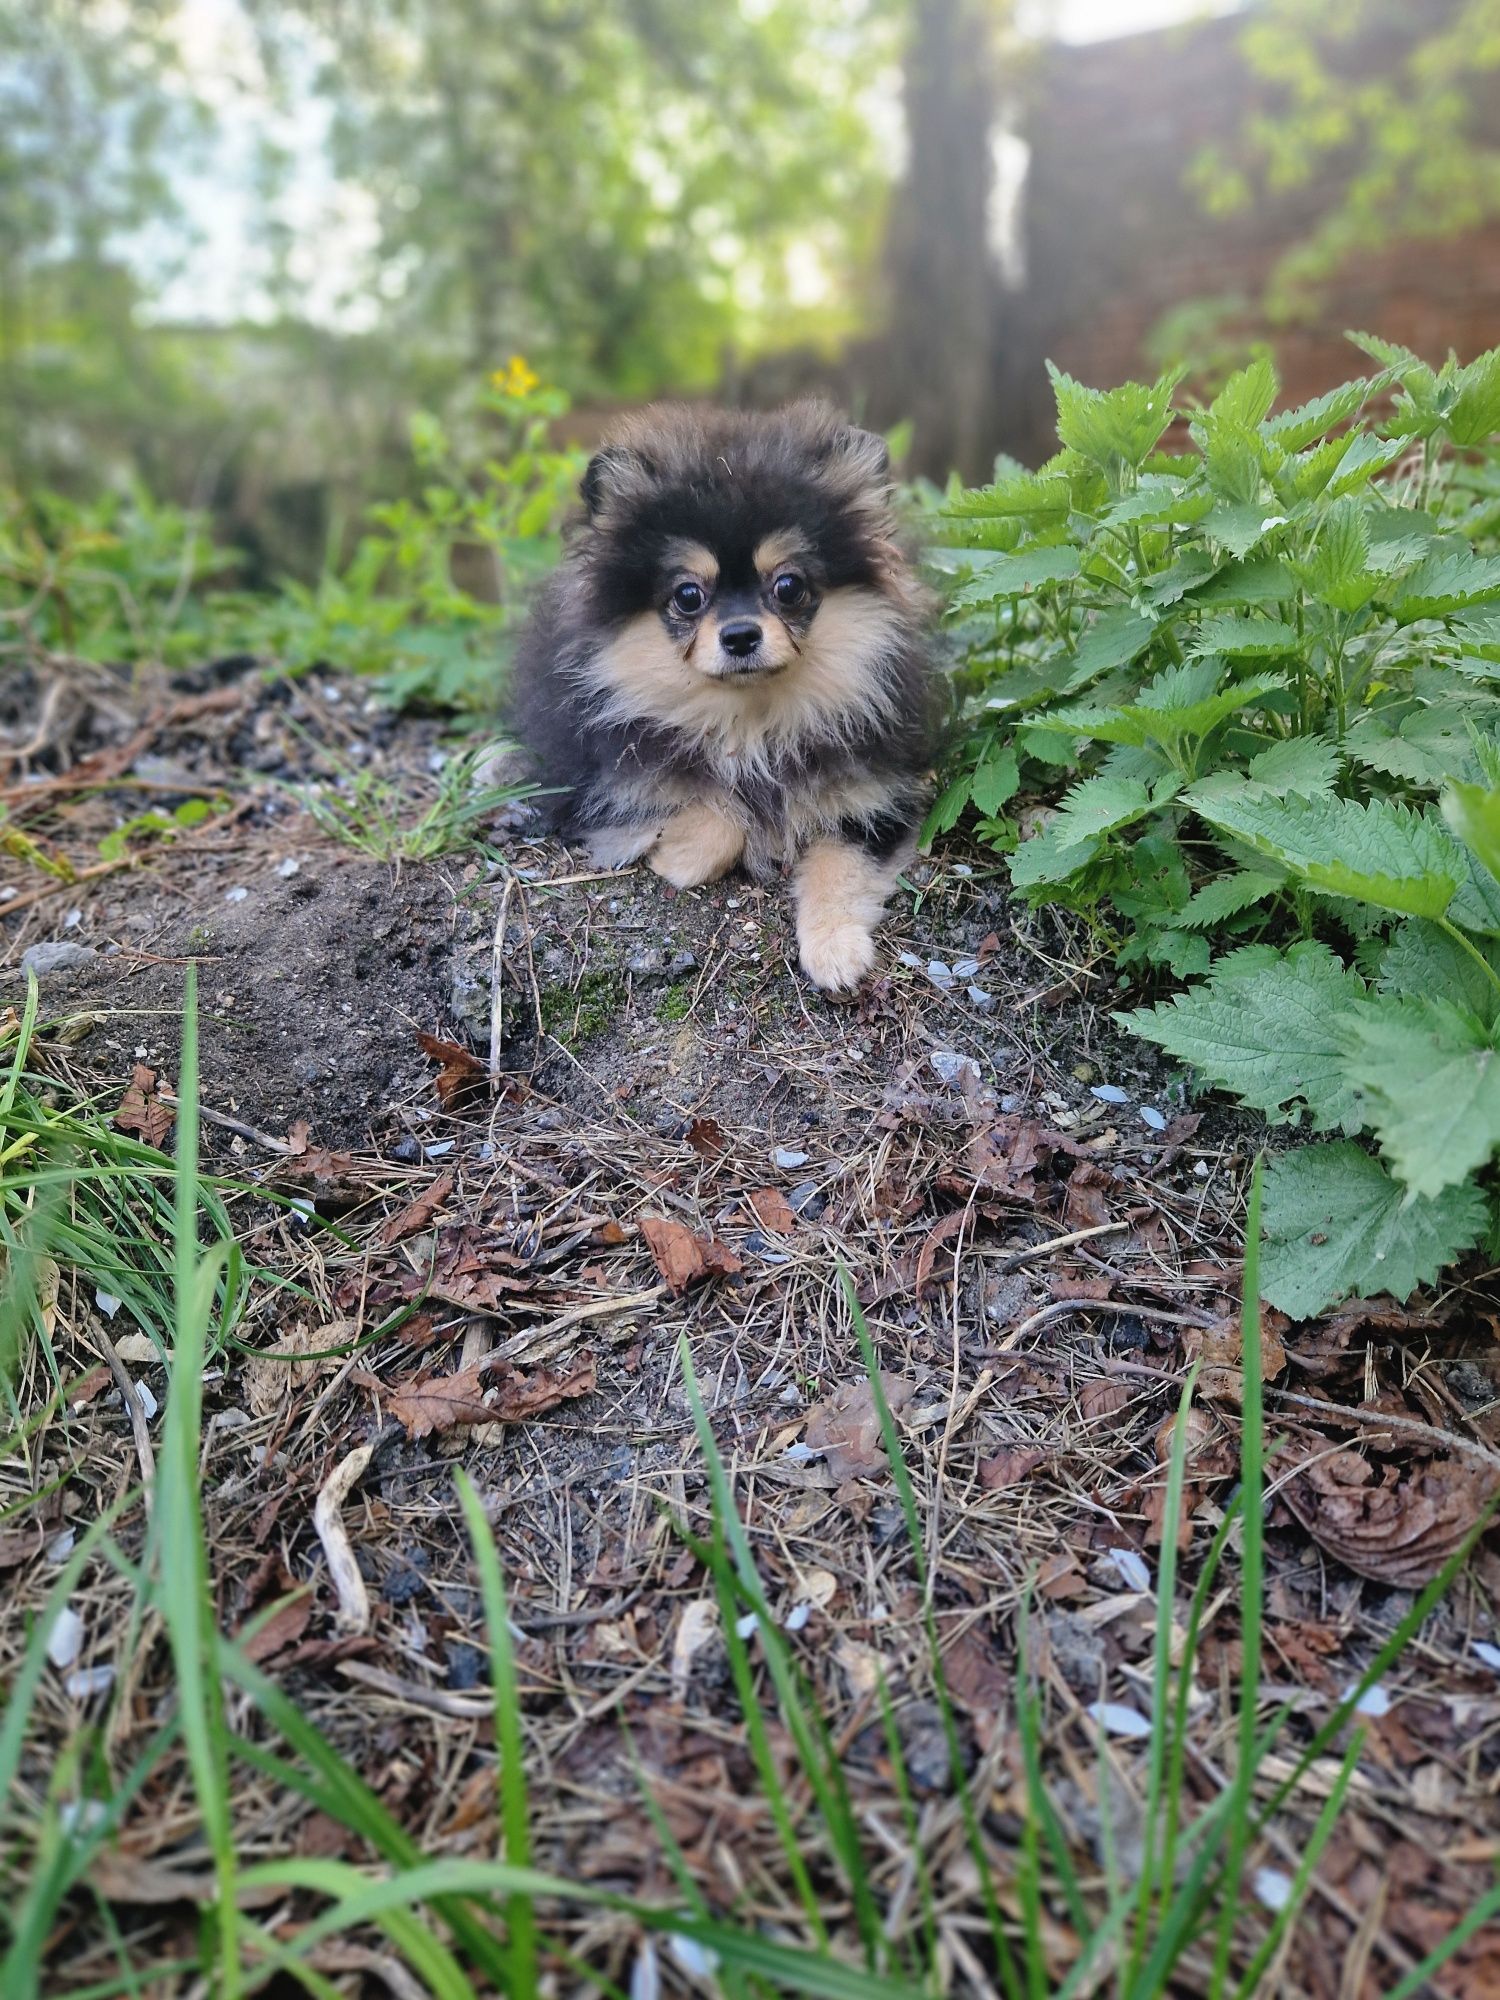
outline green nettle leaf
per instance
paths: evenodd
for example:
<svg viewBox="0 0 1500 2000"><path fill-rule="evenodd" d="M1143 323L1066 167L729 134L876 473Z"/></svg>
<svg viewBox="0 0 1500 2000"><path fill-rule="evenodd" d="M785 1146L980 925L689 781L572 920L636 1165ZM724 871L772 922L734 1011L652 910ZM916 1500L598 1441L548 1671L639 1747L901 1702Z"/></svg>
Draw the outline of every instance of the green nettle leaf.
<svg viewBox="0 0 1500 2000"><path fill-rule="evenodd" d="M1366 767L1397 777L1414 786L1434 790L1461 774L1477 770L1471 714L1456 705L1419 707L1391 724L1380 711L1362 716L1347 733L1343 743L1347 754Z"/></svg>
<svg viewBox="0 0 1500 2000"><path fill-rule="evenodd" d="M1346 1052L1344 1076L1359 1098L1385 1156L1402 1182L1420 1196L1435 1197L1485 1165L1500 1144L1500 1063L1479 1022L1449 1002L1380 997L1347 1013L1339 1024Z"/></svg>
<svg viewBox="0 0 1500 2000"><path fill-rule="evenodd" d="M1280 386L1276 371L1269 358L1262 356L1231 375L1211 405L1208 414L1209 425L1227 424L1251 431L1263 423L1274 403Z"/></svg>
<svg viewBox="0 0 1500 2000"><path fill-rule="evenodd" d="M1388 378L1382 376L1374 379L1357 379L1332 390L1292 410L1280 413L1268 419L1263 426L1264 432L1289 452L1301 452L1324 437L1332 430L1356 416L1369 398Z"/></svg>
<svg viewBox="0 0 1500 2000"><path fill-rule="evenodd" d="M1295 627L1270 618L1224 616L1203 619L1191 649L1194 658L1217 654L1227 658L1255 658L1272 657L1301 650L1303 642Z"/></svg>
<svg viewBox="0 0 1500 2000"><path fill-rule="evenodd" d="M1105 836L1146 818L1173 798L1181 782L1173 775L1152 786L1140 780L1099 776L1084 781L1068 791L1053 819L1043 831L1022 842L1010 858L1011 881L1017 888L1030 888L1045 883L1065 881L1095 857Z"/></svg>
<svg viewBox="0 0 1500 2000"><path fill-rule="evenodd" d="M1066 518L1072 507L1071 488L1066 478L1053 475L1022 473L982 487L947 496L938 512L943 517L954 519L1013 517L1034 523L1050 517L1060 521Z"/></svg>
<svg viewBox="0 0 1500 2000"><path fill-rule="evenodd" d="M1058 407L1058 434L1063 444L1108 473L1120 464L1137 469L1147 460L1171 421L1173 394L1187 372L1185 366L1170 370L1151 385L1129 382L1107 392L1088 388L1048 363Z"/></svg>
<svg viewBox="0 0 1500 2000"><path fill-rule="evenodd" d="M1109 529L1166 525L1190 525L1203 517L1212 506L1212 495L1200 486L1189 486L1184 481L1164 475L1147 474L1142 476L1135 489L1110 506L1101 517L1101 524Z"/></svg>
<svg viewBox="0 0 1500 2000"><path fill-rule="evenodd" d="M1472 606L1500 600L1500 557L1481 558L1470 551L1433 553L1395 585L1390 602L1391 615L1402 625L1423 619L1442 618Z"/></svg>
<svg viewBox="0 0 1500 2000"><path fill-rule="evenodd" d="M1407 434L1382 440L1361 432L1341 457L1336 470L1324 490L1330 497L1337 498L1367 485L1372 478L1386 469L1409 450L1414 440Z"/></svg>
<svg viewBox="0 0 1500 2000"><path fill-rule="evenodd" d="M1048 584L1075 579L1081 566L1081 552L1073 546L1025 549L1013 555L1002 555L985 564L953 595L952 608L957 611L985 609Z"/></svg>
<svg viewBox="0 0 1500 2000"><path fill-rule="evenodd" d="M1479 943L1475 947L1496 977L1489 977L1480 963L1456 939L1433 924L1417 919L1400 924L1378 958L1378 982L1381 992L1424 1000L1438 993L1473 1013L1489 1029L1500 1016L1500 945Z"/></svg>
<svg viewBox="0 0 1500 2000"><path fill-rule="evenodd" d="M975 769L971 784L972 801L976 810L985 817L995 817L1017 792L1020 784L1019 762L1015 750L1007 745L989 756Z"/></svg>
<svg viewBox="0 0 1500 2000"><path fill-rule="evenodd" d="M1343 1044L1336 1022L1366 993L1365 982L1322 944L1303 941L1283 955L1269 947L1251 946L1222 958L1213 967L1208 981L1152 1008L1115 1015L1117 1022L1191 1066L1205 1081L1220 1086L1277 1122L1286 1122L1304 1110L1314 1129L1358 1131L1362 1123L1357 1097L1343 1074Z"/></svg>
<svg viewBox="0 0 1500 2000"><path fill-rule="evenodd" d="M1156 630L1155 622L1127 608L1117 607L1099 615L1080 640L1071 658L1061 654L1048 657L1057 661L1060 669L1057 693L1073 694L1106 673L1131 664L1146 650Z"/></svg>
<svg viewBox="0 0 1500 2000"><path fill-rule="evenodd" d="M1201 587L1191 590L1192 606L1201 609L1224 604L1241 605L1284 601L1297 596L1298 583L1291 566L1280 558L1266 556L1250 561L1234 561L1220 569Z"/></svg>
<svg viewBox="0 0 1500 2000"><path fill-rule="evenodd" d="M1288 525L1284 513L1260 500L1221 503L1202 521L1203 530L1233 557L1243 558L1274 530Z"/></svg>
<svg viewBox="0 0 1500 2000"><path fill-rule="evenodd" d="M1436 919L1446 914L1467 871L1464 854L1440 827L1405 808L1377 800L1364 803L1336 798L1276 800L1247 787L1231 793L1200 787L1185 799L1210 824L1273 860L1325 895L1367 903L1400 914Z"/></svg>
<svg viewBox="0 0 1500 2000"><path fill-rule="evenodd" d="M1306 798L1332 797L1342 766L1340 747L1319 734L1286 738L1274 743L1251 758L1248 767L1249 780L1264 792L1283 798L1293 793Z"/></svg>
<svg viewBox="0 0 1500 2000"><path fill-rule="evenodd" d="M1162 611L1177 603L1215 577L1225 567L1205 551L1198 549L1188 549L1183 552L1171 566L1142 582L1137 594L1137 603L1151 611Z"/></svg>
<svg viewBox="0 0 1500 2000"><path fill-rule="evenodd" d="M1380 578L1369 570L1370 541L1368 519L1364 508L1350 498L1336 502L1326 513L1313 552L1302 562L1294 565L1298 577L1311 595L1337 610L1350 614L1362 608L1380 589Z"/></svg>
<svg viewBox="0 0 1500 2000"><path fill-rule="evenodd" d="M1447 1189L1434 1199L1411 1195L1374 1159L1351 1141L1304 1147L1273 1161L1266 1175L1264 1213L1266 1245L1260 1271L1265 1300L1297 1320L1311 1317L1350 1294L1366 1297L1387 1291L1403 1301L1479 1241L1489 1218L1484 1194L1472 1183Z"/></svg>
<svg viewBox="0 0 1500 2000"><path fill-rule="evenodd" d="M1500 877L1500 791L1473 784L1453 783L1444 794L1441 807L1447 823L1494 876Z"/></svg>
<svg viewBox="0 0 1500 2000"><path fill-rule="evenodd" d="M1215 879L1196 892L1178 918L1179 925L1189 929L1205 929L1217 927L1275 895L1286 884L1284 875L1243 870Z"/></svg>
<svg viewBox="0 0 1500 2000"><path fill-rule="evenodd" d="M972 796L973 773L965 771L951 780L941 792L929 811L919 836L919 844L924 848L939 834L950 831L960 820Z"/></svg>
<svg viewBox="0 0 1500 2000"><path fill-rule="evenodd" d="M1454 443L1461 448L1471 448L1487 443L1500 427L1500 348L1496 348L1461 369L1455 379L1456 395L1447 413L1445 427Z"/></svg>
<svg viewBox="0 0 1500 2000"><path fill-rule="evenodd" d="M1038 726L1054 727L1101 742L1139 746L1154 743L1172 749L1186 740L1204 738L1229 716L1256 705L1285 685L1278 677L1261 677L1231 684L1217 692L1199 695L1199 685L1213 686L1221 671L1218 661L1203 658L1166 671L1135 702L1114 708L1068 708L1055 710L1039 719Z"/></svg>

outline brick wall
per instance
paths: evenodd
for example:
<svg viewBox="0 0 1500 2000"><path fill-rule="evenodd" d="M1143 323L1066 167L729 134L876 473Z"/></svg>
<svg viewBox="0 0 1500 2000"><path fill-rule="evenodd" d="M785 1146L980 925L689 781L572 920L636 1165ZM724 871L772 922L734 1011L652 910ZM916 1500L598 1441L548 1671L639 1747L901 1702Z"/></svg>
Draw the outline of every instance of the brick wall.
<svg viewBox="0 0 1500 2000"><path fill-rule="evenodd" d="M994 425L1000 447L1034 463L1054 447L1043 362L1048 357L1081 380L1101 386L1150 369L1146 343L1165 314L1188 301L1213 296L1259 299L1276 259L1303 235L1337 187L1337 177L1228 218L1210 218L1183 184L1183 166L1208 142L1232 137L1251 110L1271 107L1237 51L1238 22L1230 19L1113 42L1053 51L1031 81L1025 130L1033 152L1024 201L1026 287L1006 300L996 372L1005 387ZM1288 402L1300 401L1356 373L1361 358L1341 337L1348 326L1377 332L1439 361L1453 345L1465 359L1500 341L1500 223L1464 235L1411 240L1361 258L1328 286L1315 323L1273 330ZM1483 129L1500 133L1500 101L1491 98L1479 112ZM1236 330L1261 332L1252 312Z"/></svg>

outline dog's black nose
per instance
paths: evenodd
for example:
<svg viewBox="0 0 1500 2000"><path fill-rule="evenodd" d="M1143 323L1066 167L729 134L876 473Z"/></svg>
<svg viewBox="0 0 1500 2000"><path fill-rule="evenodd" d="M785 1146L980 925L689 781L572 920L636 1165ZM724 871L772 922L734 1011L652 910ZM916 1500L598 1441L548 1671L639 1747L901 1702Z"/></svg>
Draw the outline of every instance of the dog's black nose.
<svg viewBox="0 0 1500 2000"><path fill-rule="evenodd" d="M746 658L759 647L763 635L761 625L753 620L743 619L726 622L719 628L719 639L724 651L734 657Z"/></svg>

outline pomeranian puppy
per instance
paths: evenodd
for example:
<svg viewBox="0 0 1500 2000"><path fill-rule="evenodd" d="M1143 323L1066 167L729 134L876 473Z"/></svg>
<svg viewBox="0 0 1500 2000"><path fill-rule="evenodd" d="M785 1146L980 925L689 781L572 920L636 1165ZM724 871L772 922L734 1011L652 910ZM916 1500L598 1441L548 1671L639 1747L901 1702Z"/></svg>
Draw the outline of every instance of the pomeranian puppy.
<svg viewBox="0 0 1500 2000"><path fill-rule="evenodd" d="M630 417L590 462L581 486L586 511L520 645L510 697L510 722L554 800L556 826L606 868L641 859L678 888L703 885L741 863L755 880L791 873L801 967L829 992L855 989L875 961L874 932L923 816L940 712L939 678L928 658L926 602L900 544L884 442L810 402L768 415L658 407Z"/></svg>

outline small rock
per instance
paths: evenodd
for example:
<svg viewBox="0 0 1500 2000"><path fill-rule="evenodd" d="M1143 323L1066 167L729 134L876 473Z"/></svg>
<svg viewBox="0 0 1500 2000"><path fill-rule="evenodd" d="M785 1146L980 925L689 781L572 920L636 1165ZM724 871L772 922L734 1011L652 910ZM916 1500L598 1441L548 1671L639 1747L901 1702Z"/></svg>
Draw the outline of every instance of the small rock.
<svg viewBox="0 0 1500 2000"><path fill-rule="evenodd" d="M943 961L934 960L928 962L925 969L928 979L935 985L945 990L953 985L953 972L951 967Z"/></svg>
<svg viewBox="0 0 1500 2000"><path fill-rule="evenodd" d="M681 978L698 967L699 963L698 957L692 950L683 949L674 954L667 967L668 976L674 979Z"/></svg>
<svg viewBox="0 0 1500 2000"><path fill-rule="evenodd" d="M46 1545L44 1552L44 1559L48 1564L59 1565L66 1561L76 1545L76 1531L68 1526L55 1535Z"/></svg>
<svg viewBox="0 0 1500 2000"><path fill-rule="evenodd" d="M627 961L627 971L636 976L651 977L661 977L666 971L665 955L659 948L647 947L634 952Z"/></svg>
<svg viewBox="0 0 1500 2000"><path fill-rule="evenodd" d="M40 981L52 974L76 970L90 963L97 956L93 948L73 941L53 941L34 944L23 952L20 963L23 976L30 973Z"/></svg>
<svg viewBox="0 0 1500 2000"><path fill-rule="evenodd" d="M1500 1675L1500 1647L1483 1641L1475 1641L1473 1650L1482 1663Z"/></svg>
<svg viewBox="0 0 1500 2000"><path fill-rule="evenodd" d="M1281 1871L1262 1866L1253 1874L1253 1888L1255 1896L1262 1906L1274 1912L1282 1911L1290 1901L1295 1886L1292 1878Z"/></svg>
<svg viewBox="0 0 1500 2000"><path fill-rule="evenodd" d="M976 958L968 957L954 961L952 968L953 975L958 979L967 980L974 978L980 970L980 961Z"/></svg>
<svg viewBox="0 0 1500 2000"><path fill-rule="evenodd" d="M787 1199L794 1212L811 1220L816 1220L826 1208L826 1197L821 1195L815 1183L808 1181L799 1184L789 1192Z"/></svg>
<svg viewBox="0 0 1500 2000"><path fill-rule="evenodd" d="M796 1169L807 1165L810 1156L803 1152L785 1147L777 1147L772 1154L774 1164L779 1168L785 1170Z"/></svg>
<svg viewBox="0 0 1500 2000"><path fill-rule="evenodd" d="M929 1059L932 1067L942 1082L950 1086L961 1086L971 1078L977 1084L980 1073L977 1064L970 1058L953 1051L939 1050L932 1053Z"/></svg>
<svg viewBox="0 0 1500 2000"><path fill-rule="evenodd" d="M470 1690L483 1684L488 1680L484 1654L477 1647L461 1641L450 1641L446 1649L447 1683L454 1690Z"/></svg>
<svg viewBox="0 0 1500 2000"><path fill-rule="evenodd" d="M1389 1695L1381 1684L1377 1683L1365 1689L1355 1704L1355 1712L1373 1719L1380 1719L1389 1713L1392 1705ZM1347 1701L1354 1692L1355 1683L1344 1689L1343 1699Z"/></svg>
<svg viewBox="0 0 1500 2000"><path fill-rule="evenodd" d="M276 872L281 879L288 879L300 873L301 863L296 857L288 856L279 865Z"/></svg>
<svg viewBox="0 0 1500 2000"><path fill-rule="evenodd" d="M392 1148L392 1158L402 1164L418 1164L422 1158L421 1146L411 1134L405 1134Z"/></svg>
<svg viewBox="0 0 1500 2000"><path fill-rule="evenodd" d="M1127 1588L1140 1592L1149 1591L1151 1580L1149 1567L1138 1552L1126 1546L1119 1546L1106 1551L1107 1556Z"/></svg>
<svg viewBox="0 0 1500 2000"><path fill-rule="evenodd" d="M971 1004L980 1012L989 1012L994 1010L996 1005L995 997L984 989L971 983L966 989L966 996Z"/></svg>
<svg viewBox="0 0 1500 2000"><path fill-rule="evenodd" d="M1139 1113L1141 1119L1152 1131L1162 1132L1166 1130L1168 1120L1164 1115L1153 1106L1141 1106Z"/></svg>
<svg viewBox="0 0 1500 2000"><path fill-rule="evenodd" d="M1109 1734L1133 1737L1149 1737L1151 1733L1151 1722L1136 1709L1119 1703L1097 1701L1087 1705L1085 1713L1102 1725Z"/></svg>
<svg viewBox="0 0 1500 2000"><path fill-rule="evenodd" d="M226 892L224 899L227 903L239 903L244 901L248 898L249 892L248 888L244 886L236 886Z"/></svg>

